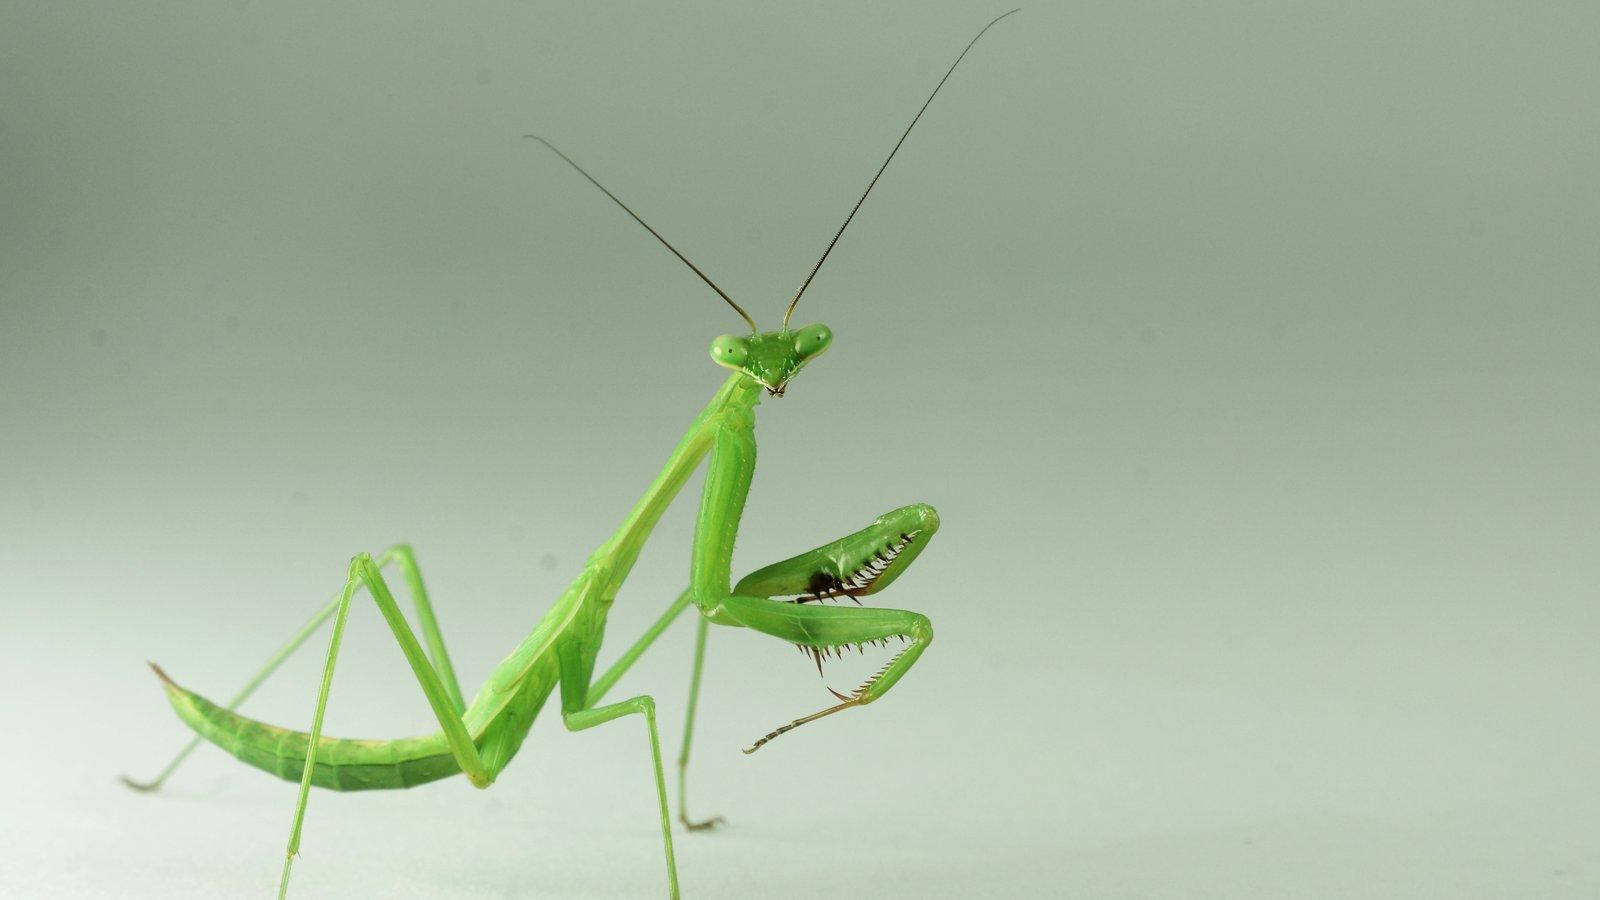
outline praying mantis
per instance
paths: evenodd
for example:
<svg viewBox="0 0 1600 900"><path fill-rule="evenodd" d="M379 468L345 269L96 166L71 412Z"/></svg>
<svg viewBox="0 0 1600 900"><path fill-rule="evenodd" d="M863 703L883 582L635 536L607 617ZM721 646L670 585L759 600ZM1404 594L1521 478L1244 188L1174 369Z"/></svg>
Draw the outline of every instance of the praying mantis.
<svg viewBox="0 0 1600 900"><path fill-rule="evenodd" d="M633 218L717 293L750 327L749 335L723 334L712 341L709 355L730 374L686 431L654 480L611 537L590 555L583 570L523 640L496 666L470 704L464 700L412 548L398 544L377 557L361 553L350 562L344 586L223 706L176 684L159 666L151 665L178 717L198 734L154 780L124 782L140 791L156 790L204 739L253 766L300 784L277 896L286 897L291 867L299 850L310 787L342 791L402 789L463 773L474 787L488 788L514 757L547 700L559 684L561 717L567 729L580 732L626 716L641 715L646 723L664 845L669 895L680 896L654 700L649 694L602 704L608 691L676 618L692 604L699 613L683 742L678 761L679 819L691 832L712 827L721 820L691 821L683 807L684 784L709 624L748 628L795 644L822 669L823 660L851 647L900 641L898 653L849 695L828 688L838 703L778 727L744 750L748 754L799 726L883 698L917 662L934 637L930 619L917 612L863 606L860 600L886 588L908 569L940 527L936 511L927 504L906 505L831 543L756 570L731 584L732 554L755 464L754 411L763 393L780 398L795 376L830 347L833 332L821 323L790 330L796 306L860 207L943 85L979 38L1014 9L990 21L961 51L900 137L788 305L779 330L763 332L744 309L625 203L553 144L532 134ZM393 740L348 740L321 734L348 612L363 588L388 624L440 727L431 735ZM702 461L707 468L691 551L689 585L647 631L599 678L593 676L610 606L658 521ZM292 731L246 718L234 710L329 618L334 620L309 732ZM407 585L422 637L414 632L382 573L392 566Z"/></svg>

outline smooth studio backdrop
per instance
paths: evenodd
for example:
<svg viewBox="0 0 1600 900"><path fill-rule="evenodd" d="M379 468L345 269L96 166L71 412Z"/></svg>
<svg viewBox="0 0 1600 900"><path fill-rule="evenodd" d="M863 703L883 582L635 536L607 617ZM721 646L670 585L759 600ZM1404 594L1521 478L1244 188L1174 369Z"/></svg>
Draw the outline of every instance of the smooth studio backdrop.
<svg viewBox="0 0 1600 900"><path fill-rule="evenodd" d="M874 602L926 612L938 639L884 702L805 727L747 758L738 749L778 724L832 702L807 660L779 641L722 628L712 633L689 789L691 813L726 815L726 829L677 842L685 893L691 896L1593 896L1600 892L1599 614L1600 143L1593 3L1033 4L989 33L946 86L809 291L795 318L833 326L834 348L759 412L760 462L735 563L739 573L821 543L913 500L937 505L945 527L912 571ZM10 896L266 896L277 877L295 790L204 746L158 796L131 795L114 778L152 775L186 739L144 661L220 700L339 586L351 554L413 542L468 692L525 632L637 497L721 377L705 348L739 320L648 236L524 133L537 130L580 159L769 326L954 53L1000 8L982 4L5 4L0 2L0 706L0 892ZM664 884L645 743L636 720L573 736L548 715L491 792L454 780L398 794L313 795L294 896L655 896ZM355 609L328 717L329 734L386 738L433 728L422 696L370 604ZM604 664L673 598L686 576L694 494L668 515L613 611ZM677 751L693 633L682 622L617 688L658 697L669 766ZM247 706L273 723L308 725L324 643L319 637Z"/></svg>

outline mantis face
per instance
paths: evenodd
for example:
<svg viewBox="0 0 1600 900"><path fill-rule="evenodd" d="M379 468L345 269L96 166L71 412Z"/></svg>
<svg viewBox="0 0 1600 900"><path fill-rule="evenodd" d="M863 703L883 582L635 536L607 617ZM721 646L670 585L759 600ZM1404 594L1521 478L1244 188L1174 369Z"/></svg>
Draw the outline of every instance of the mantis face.
<svg viewBox="0 0 1600 900"><path fill-rule="evenodd" d="M769 395L782 396L790 379L808 362L825 351L831 342L832 332L826 325L817 323L792 331L758 332L740 336L728 334L717 337L711 344L710 355L718 365L742 373L765 387Z"/></svg>

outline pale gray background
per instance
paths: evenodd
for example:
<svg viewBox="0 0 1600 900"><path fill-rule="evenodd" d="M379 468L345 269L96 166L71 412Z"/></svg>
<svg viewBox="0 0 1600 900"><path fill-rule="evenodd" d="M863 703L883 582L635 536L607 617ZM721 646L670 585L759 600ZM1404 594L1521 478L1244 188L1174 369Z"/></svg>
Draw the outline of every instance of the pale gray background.
<svg viewBox="0 0 1600 900"><path fill-rule="evenodd" d="M1593 896L1600 892L1597 662L1600 202L1594 3L1188 3L1034 4L990 33L946 88L808 295L798 318L835 327L835 349L761 412L762 457L736 562L741 571L821 542L914 499L940 507L946 530L883 602L927 612L939 640L886 702L806 728L747 759L739 746L830 699L793 649L750 633L714 633L691 789L694 810L728 815L726 831L679 838L682 883L691 896ZM53 4L11 2L0 6L0 589L4 624L0 894L38 896L264 896L276 877L294 790L205 747L159 797L123 792L117 772L153 773L185 737L142 662L157 659L184 683L222 697L340 582L351 553L415 542L468 691L518 638L633 501L719 379L705 345L739 323L706 289L571 171L518 135L537 128L588 164L769 324L923 96L993 4L615 4ZM637 722L571 736L547 718L492 792L450 781L402 794L315 795L295 896L654 896L662 875L645 748ZM356 611L330 714L330 734L395 737L429 728L426 705L370 606ZM693 500L672 511L613 612L611 653L655 615L683 581ZM676 753L692 631L683 623L620 686L660 697L668 760ZM249 711L276 723L308 723L321 642L261 692Z"/></svg>

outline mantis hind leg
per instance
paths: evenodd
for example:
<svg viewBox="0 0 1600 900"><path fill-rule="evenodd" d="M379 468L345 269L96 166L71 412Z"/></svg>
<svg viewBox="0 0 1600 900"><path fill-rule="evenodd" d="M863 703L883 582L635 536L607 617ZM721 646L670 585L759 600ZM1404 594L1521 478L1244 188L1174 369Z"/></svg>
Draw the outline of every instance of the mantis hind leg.
<svg viewBox="0 0 1600 900"><path fill-rule="evenodd" d="M352 560L346 582L339 596L326 659L317 697L279 889L279 900L286 896L290 869L300 846L304 817L334 671L350 606L358 588L364 585L392 631L439 723L455 761L476 787L487 787L496 773L488 770L466 730L461 714L458 688L453 695L416 638L372 558L366 554L360 554Z"/></svg>
<svg viewBox="0 0 1600 900"><path fill-rule="evenodd" d="M461 691L450 661L412 549L407 545L401 544L390 548L374 561L379 571L392 563L397 565L408 585L423 633L433 663L458 709L464 709ZM308 640L338 610L341 595L336 594L301 627L246 683L237 694L228 701L225 708L234 712L286 660ZM148 792L157 790L202 741L202 737L195 737L186 744L156 777L147 781L136 780L126 775L120 776L123 783L137 791Z"/></svg>

